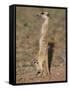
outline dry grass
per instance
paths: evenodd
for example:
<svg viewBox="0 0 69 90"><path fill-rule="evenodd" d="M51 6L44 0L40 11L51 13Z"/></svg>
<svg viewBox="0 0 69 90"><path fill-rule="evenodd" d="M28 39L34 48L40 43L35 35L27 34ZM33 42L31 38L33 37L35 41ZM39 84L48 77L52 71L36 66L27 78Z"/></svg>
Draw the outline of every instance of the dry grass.
<svg viewBox="0 0 69 90"><path fill-rule="evenodd" d="M41 82L58 81L62 81L66 80L66 72L65 74L66 70L65 71L66 64L65 64L66 62L66 47L65 49L66 45L66 35L65 37L66 33L66 11L63 9L59 9L43 8L37 8L21 7L17 7L16 10L16 83L22 83L37 82ZM36 55L38 51L39 47L39 41L38 43L40 36L40 32L42 23L42 19L41 18L36 16L36 14L41 12L44 11L48 11L50 14L50 18L49 27L48 36L50 49L49 50L49 58L50 66L51 76L50 80L48 76L42 77L38 77L35 75L36 71L35 67L31 64L32 60Z"/></svg>

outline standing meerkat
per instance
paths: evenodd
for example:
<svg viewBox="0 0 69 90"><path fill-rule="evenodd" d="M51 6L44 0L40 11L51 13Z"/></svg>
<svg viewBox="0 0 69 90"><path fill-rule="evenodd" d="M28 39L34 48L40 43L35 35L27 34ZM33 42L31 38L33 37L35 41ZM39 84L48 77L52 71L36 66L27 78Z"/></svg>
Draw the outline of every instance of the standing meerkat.
<svg viewBox="0 0 69 90"><path fill-rule="evenodd" d="M42 19L43 17L44 23L43 21L42 27L40 33L41 33L39 43L39 49L36 59L33 60L33 62L35 65L37 69L37 74L38 74L42 75L44 70L43 65L44 62L46 68L45 68L48 75L49 75L49 71L48 62L48 31L49 17L49 13L47 12L43 12L37 15L40 16Z"/></svg>

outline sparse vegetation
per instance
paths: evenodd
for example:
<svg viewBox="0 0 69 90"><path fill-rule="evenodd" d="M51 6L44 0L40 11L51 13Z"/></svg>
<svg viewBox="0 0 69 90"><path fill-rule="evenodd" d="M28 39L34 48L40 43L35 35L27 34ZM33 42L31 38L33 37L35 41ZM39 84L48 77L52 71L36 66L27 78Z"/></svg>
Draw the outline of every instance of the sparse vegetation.
<svg viewBox="0 0 69 90"><path fill-rule="evenodd" d="M41 82L39 81L43 82L58 81L62 81L66 80L66 68L65 70L66 64L66 35L65 37L66 33L66 10L62 9L43 8L21 7L17 7L16 10L16 83L22 83L37 82ZM40 29L41 31L42 20L41 18L36 16L36 14L42 12L42 10L44 11L48 11L50 13L50 17L49 28L48 35L49 43L53 43L54 44L53 49L51 61L49 61L51 65L50 66L51 75L51 79L48 78L48 76L42 77L38 77L35 75L36 71L36 69L32 64L32 60L36 55L38 51L39 47ZM50 52L49 54L51 54Z"/></svg>

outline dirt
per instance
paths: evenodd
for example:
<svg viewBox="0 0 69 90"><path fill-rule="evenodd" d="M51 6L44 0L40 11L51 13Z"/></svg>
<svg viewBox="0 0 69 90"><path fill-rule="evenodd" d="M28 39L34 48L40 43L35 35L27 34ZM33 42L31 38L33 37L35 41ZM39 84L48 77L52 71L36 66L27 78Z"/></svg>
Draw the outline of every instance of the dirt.
<svg viewBox="0 0 69 90"><path fill-rule="evenodd" d="M65 81L66 79L66 11L65 9L61 9L45 8L35 8L29 7L31 8L27 7L17 7L16 10L16 83L26 83L39 82L43 82L60 81ZM47 75L45 71L44 74L46 75L42 76L44 75L38 77L36 74L36 69L32 63L33 57L34 59L37 53L38 53L39 47L40 32L42 23L43 22L41 18L36 16L38 15L37 14L43 11L48 11L50 14L49 26L48 35L48 41L49 45L48 52L50 73L50 76Z"/></svg>

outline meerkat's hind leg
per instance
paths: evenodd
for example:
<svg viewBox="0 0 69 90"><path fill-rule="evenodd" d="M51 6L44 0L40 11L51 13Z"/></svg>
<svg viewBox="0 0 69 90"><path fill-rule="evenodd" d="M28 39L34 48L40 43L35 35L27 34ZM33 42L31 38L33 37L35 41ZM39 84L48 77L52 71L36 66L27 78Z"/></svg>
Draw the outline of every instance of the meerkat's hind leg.
<svg viewBox="0 0 69 90"><path fill-rule="evenodd" d="M45 62L46 68L46 72L49 80L51 80L51 74L49 68L48 60L47 58Z"/></svg>

